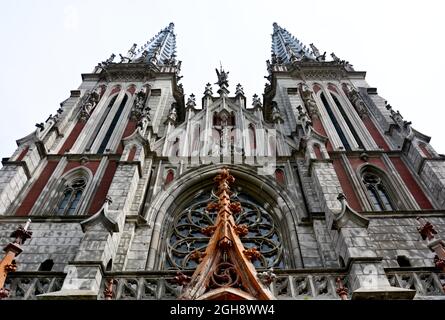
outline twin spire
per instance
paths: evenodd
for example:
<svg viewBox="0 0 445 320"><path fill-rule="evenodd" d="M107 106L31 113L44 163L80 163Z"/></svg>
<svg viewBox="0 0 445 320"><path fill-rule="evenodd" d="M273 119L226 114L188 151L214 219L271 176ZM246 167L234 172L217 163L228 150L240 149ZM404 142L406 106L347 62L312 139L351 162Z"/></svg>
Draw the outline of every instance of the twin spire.
<svg viewBox="0 0 445 320"><path fill-rule="evenodd" d="M137 44L133 44L126 55L119 54L120 60L118 63L145 63L160 66L176 66L179 70L181 61L176 62L176 36L174 33L174 23L170 24L153 37L148 41L138 48ZM269 72L271 65L291 64L295 62L304 61L315 61L322 62L326 61L326 52L321 52L312 42L308 47L296 38L284 28L280 27L277 23L273 23L272 48L271 60L267 60ZM346 61L339 59L334 53L330 53L332 60L347 67L353 67ZM113 53L109 59L99 64L99 67L104 67L113 62L116 57ZM217 83L221 86L222 83Z"/></svg>

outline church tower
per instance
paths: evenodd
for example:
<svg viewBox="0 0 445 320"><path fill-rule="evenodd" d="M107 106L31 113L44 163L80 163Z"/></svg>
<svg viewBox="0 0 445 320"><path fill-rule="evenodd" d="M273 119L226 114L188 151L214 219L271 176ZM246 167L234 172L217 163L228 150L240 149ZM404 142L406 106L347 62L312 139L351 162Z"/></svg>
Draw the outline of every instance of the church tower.
<svg viewBox="0 0 445 320"><path fill-rule="evenodd" d="M201 99L191 93L185 102L180 72L182 63L176 59L176 37L172 23L143 45L133 44L126 55L114 55L97 65L91 73L82 74L82 83L61 105L55 115L51 115L29 135L17 141L18 147L10 158L4 158L0 176L0 242L15 259L1 276L7 277L3 286L0 276L0 296L9 299L409 299L417 298L439 299L444 297L445 235L445 157L437 153L429 143L430 138L415 130L365 79L366 74L332 53L328 56L311 43L308 48L279 24L273 23L271 59L267 61L267 82L262 97L255 93L247 100L243 87L221 66L217 68L215 80L204 78ZM18 240L9 244L11 232Z"/></svg>

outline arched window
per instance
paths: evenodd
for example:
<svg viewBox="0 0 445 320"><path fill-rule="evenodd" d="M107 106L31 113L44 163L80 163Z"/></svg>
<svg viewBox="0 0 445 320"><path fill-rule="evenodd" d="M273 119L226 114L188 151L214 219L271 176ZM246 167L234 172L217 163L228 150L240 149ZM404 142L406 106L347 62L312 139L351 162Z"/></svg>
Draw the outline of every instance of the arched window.
<svg viewBox="0 0 445 320"><path fill-rule="evenodd" d="M78 206L87 183L87 179L84 177L77 177L65 183L63 190L62 196L58 203L56 211L57 215L74 215Z"/></svg>
<svg viewBox="0 0 445 320"><path fill-rule="evenodd" d="M118 109L115 114L109 127L99 147L98 152L100 154L104 152L109 141L112 135L120 117L124 109L126 103L128 99L128 95L125 95Z"/></svg>
<svg viewBox="0 0 445 320"><path fill-rule="evenodd" d="M116 101L118 94L115 94L110 100L107 106L107 107L102 115L98 125L95 128L92 134L91 135L90 140L86 147L86 151L90 151L93 144L97 136L105 121L113 106Z"/></svg>
<svg viewBox="0 0 445 320"><path fill-rule="evenodd" d="M319 95L325 108L334 127L343 145L346 150L350 151L351 149L350 145L342 129L333 112L331 107L328 102L323 92Z"/></svg>
<svg viewBox="0 0 445 320"><path fill-rule="evenodd" d="M351 122L343 107L340 102L337 98L336 95L331 92L331 96L340 112L345 121L353 136L359 146L359 147L363 149L364 147L358 134L354 126Z"/></svg>
<svg viewBox="0 0 445 320"><path fill-rule="evenodd" d="M216 212L209 212L205 209L208 203L215 200L216 196L211 192L200 194L189 202L181 212L176 216L170 229L167 235L167 258L165 261L165 269L194 270L199 262L194 258L196 254L195 250L204 252L209 241L209 236L205 235L201 232L202 228L213 225L217 214ZM243 211L234 217L237 224L243 224L247 225L249 229L249 233L241 239L245 248L249 248L256 247L262 255L261 258L253 262L256 268L284 268L284 261L282 241L282 235L274 219L270 213L254 199L245 193L238 193L234 192L231 196L234 201L238 201L242 204Z"/></svg>
<svg viewBox="0 0 445 320"><path fill-rule="evenodd" d="M366 188L368 196L375 211L393 211L394 207L393 202L390 197L387 186L386 187L380 176L372 172L364 172L362 176L362 180Z"/></svg>

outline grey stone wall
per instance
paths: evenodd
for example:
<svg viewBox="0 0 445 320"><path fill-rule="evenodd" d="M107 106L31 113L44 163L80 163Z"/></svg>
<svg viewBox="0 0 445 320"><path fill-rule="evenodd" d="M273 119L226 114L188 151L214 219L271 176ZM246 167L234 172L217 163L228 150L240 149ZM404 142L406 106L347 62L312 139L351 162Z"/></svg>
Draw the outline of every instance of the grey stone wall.
<svg viewBox="0 0 445 320"><path fill-rule="evenodd" d="M40 268L41 263L48 259L52 259L54 263L52 271L63 271L68 262L73 259L78 251L80 242L84 235L78 222L67 223L61 222L31 222L30 229L33 233L31 239L28 239L22 247L23 251L16 259L18 266L17 271L36 271ZM11 232L17 229L18 225L24 225L24 219L23 222L0 222L0 244L1 248L13 240L10 236Z"/></svg>
<svg viewBox="0 0 445 320"><path fill-rule="evenodd" d="M396 218L387 217L383 218L371 218L368 228L368 232L370 237L374 243L377 255L383 257L383 261L384 267L399 267L397 260L397 256L407 256L412 267L419 267L424 266L431 267L434 265L433 260L435 254L427 247L427 242L423 240L417 230L419 225L415 216L407 218L406 217ZM425 219L432 223L438 232L438 236L445 240L445 217L425 217Z"/></svg>

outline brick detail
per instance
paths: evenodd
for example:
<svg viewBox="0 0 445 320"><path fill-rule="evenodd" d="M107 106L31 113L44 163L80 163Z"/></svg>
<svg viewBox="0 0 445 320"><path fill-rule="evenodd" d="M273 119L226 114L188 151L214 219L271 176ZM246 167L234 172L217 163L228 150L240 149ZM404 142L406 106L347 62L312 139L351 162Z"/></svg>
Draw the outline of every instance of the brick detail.
<svg viewBox="0 0 445 320"><path fill-rule="evenodd" d="M26 146L21 152L19 156L17 157L16 161L22 161L25 156L27 153L29 149L29 146Z"/></svg>
<svg viewBox="0 0 445 320"><path fill-rule="evenodd" d="M37 200L43 189L47 183L50 177L57 166L58 162L54 161L50 161L43 170L39 177L34 183L31 188L24 200L18 209L16 215L20 216L24 216L28 215L33 206Z"/></svg>
<svg viewBox="0 0 445 320"><path fill-rule="evenodd" d="M390 158L407 187L415 199L419 206L423 209L433 209L432 205L422 190L417 183L409 170L406 166L402 159L398 158Z"/></svg>
<svg viewBox="0 0 445 320"><path fill-rule="evenodd" d="M108 165L103 176L99 186L93 198L89 211L90 214L94 214L100 209L104 202L108 192L110 186L117 168L117 162L111 161Z"/></svg>
<svg viewBox="0 0 445 320"><path fill-rule="evenodd" d="M362 209L360 202L355 192L351 181L342 164L340 159L336 159L334 160L333 161L333 165L341 186L346 196L348 203L353 209L357 211L361 211Z"/></svg>
<svg viewBox="0 0 445 320"><path fill-rule="evenodd" d="M374 124L372 120L368 117L367 117L363 119L363 122L365 126L371 135L378 147L383 149L385 151L389 151L390 149L388 145Z"/></svg>
<svg viewBox="0 0 445 320"><path fill-rule="evenodd" d="M59 154L63 154L71 149L75 142L76 141L85 125L85 123L80 121L78 121L72 130L70 134L59 151L58 155Z"/></svg>

